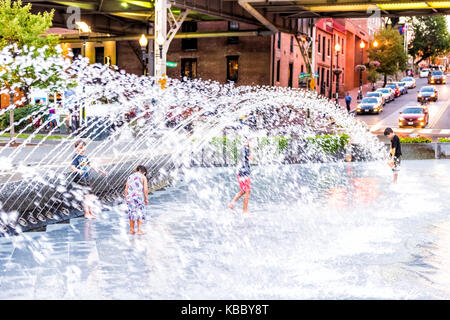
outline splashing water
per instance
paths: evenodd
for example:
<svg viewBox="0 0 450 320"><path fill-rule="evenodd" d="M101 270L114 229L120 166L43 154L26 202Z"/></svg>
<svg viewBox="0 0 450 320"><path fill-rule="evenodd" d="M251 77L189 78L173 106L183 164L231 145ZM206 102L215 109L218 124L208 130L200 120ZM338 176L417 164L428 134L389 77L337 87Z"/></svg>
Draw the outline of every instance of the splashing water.
<svg viewBox="0 0 450 320"><path fill-rule="evenodd" d="M391 178L385 165L373 161L362 164L346 164L332 146L318 143L317 136L348 136L341 150L357 149L360 159L379 160L385 157L385 147L367 130L367 126L328 100L312 92L279 87L223 85L213 81L168 79L167 88L162 90L155 78L137 76L102 65L89 65L87 59L51 61L61 66L66 80L75 81L74 94L67 107L78 112L85 108L94 116L76 132L53 144L46 143L57 130L52 128L34 148L27 146L50 122L45 120L36 130L33 121L18 133L33 132L18 146L6 145L0 148L2 167L0 191L2 206L1 223L20 232L23 226L19 221L50 220L49 216L61 217L64 210L80 210L83 194L70 189L71 176L70 165L74 140L80 137L87 138L87 156L109 172L107 177L92 174L99 221L76 220L47 231L46 235L36 236L26 233L2 239L4 251L28 252L34 267L18 277L39 277L39 289L45 290L44 282L63 289L54 291L54 298L76 298L82 292L85 298L129 298L133 295L149 298L233 298L413 297L434 296L434 288L421 294L422 286L407 284L413 273L410 269L404 273L398 265L409 259L396 245L408 241L397 233L402 221L402 209L394 210L394 217L385 215L389 201L403 201L398 190L391 196L380 186ZM150 199L152 212L147 235L138 239L128 236L123 203L120 199L126 179L139 163L150 168L150 182L155 187L170 180L170 188L151 194ZM250 206L255 215L244 218L228 211L226 205L236 190L235 172L243 135L251 137L255 153L251 202ZM137 290L128 290L123 277L123 267L142 278ZM397 277L398 289L384 287L389 277ZM12 258L4 268L9 273L16 266ZM392 267L374 265L377 256ZM407 189L407 199L414 199L416 188ZM47 112L47 107L41 107L33 114L38 116ZM9 50L0 53L2 61L8 61ZM66 259L72 255L82 257L78 262ZM441 209L427 207L431 216ZM56 270L62 271L53 276L44 276L45 271L54 274ZM117 281L119 289L112 288Z"/></svg>

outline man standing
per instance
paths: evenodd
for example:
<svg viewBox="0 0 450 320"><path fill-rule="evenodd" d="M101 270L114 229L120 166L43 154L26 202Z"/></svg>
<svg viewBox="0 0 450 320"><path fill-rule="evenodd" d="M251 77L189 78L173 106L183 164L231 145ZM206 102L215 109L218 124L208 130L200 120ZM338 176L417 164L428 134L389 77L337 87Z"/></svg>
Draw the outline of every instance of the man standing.
<svg viewBox="0 0 450 320"><path fill-rule="evenodd" d="M350 112L350 106L352 99L351 95L347 92L345 99L347 111Z"/></svg>
<svg viewBox="0 0 450 320"><path fill-rule="evenodd" d="M384 135L391 139L390 153L391 157L390 165L394 174L394 178L393 182L397 184L398 173L400 170L401 158L402 154L401 149L401 145L400 140L398 136L394 134L393 130L390 128L386 128L384 132Z"/></svg>

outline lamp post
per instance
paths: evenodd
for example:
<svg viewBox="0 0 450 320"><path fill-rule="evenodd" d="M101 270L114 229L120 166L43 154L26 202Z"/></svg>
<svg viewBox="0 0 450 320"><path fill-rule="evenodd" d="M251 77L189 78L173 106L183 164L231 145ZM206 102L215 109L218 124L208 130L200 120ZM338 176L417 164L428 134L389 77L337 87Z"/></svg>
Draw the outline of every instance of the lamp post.
<svg viewBox="0 0 450 320"><path fill-rule="evenodd" d="M83 41L83 46L82 55L84 59L86 56L86 41L89 37L89 33L91 32L91 29L89 25L85 22L81 21L77 21L76 24L77 25L80 32L84 33L82 36L80 33L80 39L84 40ZM78 124L75 124L75 127L78 129L81 125L84 119L84 124L87 125L86 109L83 105L80 110L80 119ZM84 95L85 88L83 85L83 93Z"/></svg>
<svg viewBox="0 0 450 320"><path fill-rule="evenodd" d="M86 41L89 37L89 33L91 32L91 29L87 23L82 21L77 21L76 24L78 27L79 31L85 33L84 35L80 35L80 39L84 40L83 41L83 48L82 53L83 57L86 57Z"/></svg>
<svg viewBox="0 0 450 320"><path fill-rule="evenodd" d="M144 76L147 75L147 61L148 57L147 50L148 40L147 38L143 33L140 39L139 38L139 43L141 47L142 52L143 66L143 74Z"/></svg>
<svg viewBox="0 0 450 320"><path fill-rule="evenodd" d="M339 85L339 53L341 49L341 45L338 43L336 43L335 48L334 47L336 54L336 103L338 103Z"/></svg>
<svg viewBox="0 0 450 320"><path fill-rule="evenodd" d="M164 53L163 53L165 41L165 38L160 33L156 39L156 43L158 47L159 52L158 59L159 64L158 69L159 69L156 75L158 77L164 76L162 75L165 74L164 69L165 69L164 66L165 61L163 61Z"/></svg>
<svg viewBox="0 0 450 320"><path fill-rule="evenodd" d="M362 98L362 83L363 85L362 76L362 66L360 69L360 76L359 87L358 98L356 99L361 100ZM363 64L363 49L365 48L365 44L364 41L361 41L360 45L361 51L361 67Z"/></svg>
<svg viewBox="0 0 450 320"><path fill-rule="evenodd" d="M377 40L374 40L372 44L375 49L377 48L379 44ZM375 91L376 90L375 83L373 83L372 90L373 91ZM374 50L374 56L376 62L376 50Z"/></svg>

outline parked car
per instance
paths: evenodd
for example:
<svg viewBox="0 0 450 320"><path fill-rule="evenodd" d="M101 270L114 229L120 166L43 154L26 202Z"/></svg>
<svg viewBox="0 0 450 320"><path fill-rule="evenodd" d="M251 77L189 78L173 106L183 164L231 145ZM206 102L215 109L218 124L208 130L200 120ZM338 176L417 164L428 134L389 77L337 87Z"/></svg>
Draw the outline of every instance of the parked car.
<svg viewBox="0 0 450 320"><path fill-rule="evenodd" d="M419 73L419 77L421 78L425 78L428 77L428 76L430 72L430 70L426 68L422 69L421 69Z"/></svg>
<svg viewBox="0 0 450 320"><path fill-rule="evenodd" d="M446 77L444 73L442 71L438 70L434 70L433 72L432 70L428 77L428 84L435 84L439 83L442 84L446 84Z"/></svg>
<svg viewBox="0 0 450 320"><path fill-rule="evenodd" d="M436 101L438 100L438 91L435 86L425 86L421 88L417 96L417 101L420 102L426 99Z"/></svg>
<svg viewBox="0 0 450 320"><path fill-rule="evenodd" d="M378 114L383 111L383 106L382 102L379 98L375 97L366 97L361 100L360 104L357 105L356 112L357 114L368 113L376 113Z"/></svg>
<svg viewBox="0 0 450 320"><path fill-rule="evenodd" d="M395 98L400 96L401 94L400 87L395 83L390 83L386 84L385 88L391 88L394 92Z"/></svg>
<svg viewBox="0 0 450 320"><path fill-rule="evenodd" d="M427 126L429 121L429 115L428 108L420 106L414 106L412 107L407 107L401 112L398 119L399 127L400 128L408 126L425 128Z"/></svg>
<svg viewBox="0 0 450 320"><path fill-rule="evenodd" d="M367 92L365 96L366 97L373 97L380 98L382 102L383 105L385 105L385 98L381 92L373 91L371 92Z"/></svg>
<svg viewBox="0 0 450 320"><path fill-rule="evenodd" d="M405 77L401 79L401 82L404 82L406 85L408 89L415 88L416 86L416 82L414 78L412 77Z"/></svg>
<svg viewBox="0 0 450 320"><path fill-rule="evenodd" d="M408 93L408 89L405 82L395 82L399 87L402 95L406 94Z"/></svg>
<svg viewBox="0 0 450 320"><path fill-rule="evenodd" d="M375 91L377 92L381 92L382 93L385 100L387 102L393 101L395 99L395 95L393 90L390 88L379 88Z"/></svg>

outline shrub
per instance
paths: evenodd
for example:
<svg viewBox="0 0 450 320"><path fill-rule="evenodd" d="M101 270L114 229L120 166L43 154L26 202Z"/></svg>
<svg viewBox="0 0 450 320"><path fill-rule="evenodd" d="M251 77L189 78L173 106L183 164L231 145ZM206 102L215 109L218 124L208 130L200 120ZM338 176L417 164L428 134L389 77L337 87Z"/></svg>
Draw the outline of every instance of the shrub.
<svg viewBox="0 0 450 320"><path fill-rule="evenodd" d="M33 112L37 112L39 109L39 107L35 105L28 105L28 106L17 108L14 111L14 122L18 122L20 120L24 118L30 118L30 120L25 120L20 123L20 124L15 126L15 130L21 130L28 125L31 120L31 116ZM0 117L0 128L1 130L5 130L9 128L10 126L10 112L8 111Z"/></svg>
<svg viewBox="0 0 450 320"><path fill-rule="evenodd" d="M275 137L275 142L277 146L277 151L278 153L282 153L285 149L286 150L289 145L289 142L290 138L282 137Z"/></svg>
<svg viewBox="0 0 450 320"><path fill-rule="evenodd" d="M416 137L411 137L408 136L404 137L399 137L401 143L431 143L432 141L432 139L427 137L420 136Z"/></svg>
<svg viewBox="0 0 450 320"><path fill-rule="evenodd" d="M220 137L213 137L210 143L214 148L217 152L223 156L223 147L225 143L225 151L227 158L227 159L231 159L235 162L237 162L239 153L238 152L238 146L242 145L241 138L239 137L234 138Z"/></svg>
<svg viewBox="0 0 450 320"><path fill-rule="evenodd" d="M448 142L450 142L450 137L446 137L448 138L439 138L438 141L443 143Z"/></svg>
<svg viewBox="0 0 450 320"><path fill-rule="evenodd" d="M314 138L309 137L307 140L309 142L318 145L320 149L327 153L333 153L339 150L344 148L348 143L350 138L347 134L340 134L336 135L323 135L317 136Z"/></svg>

